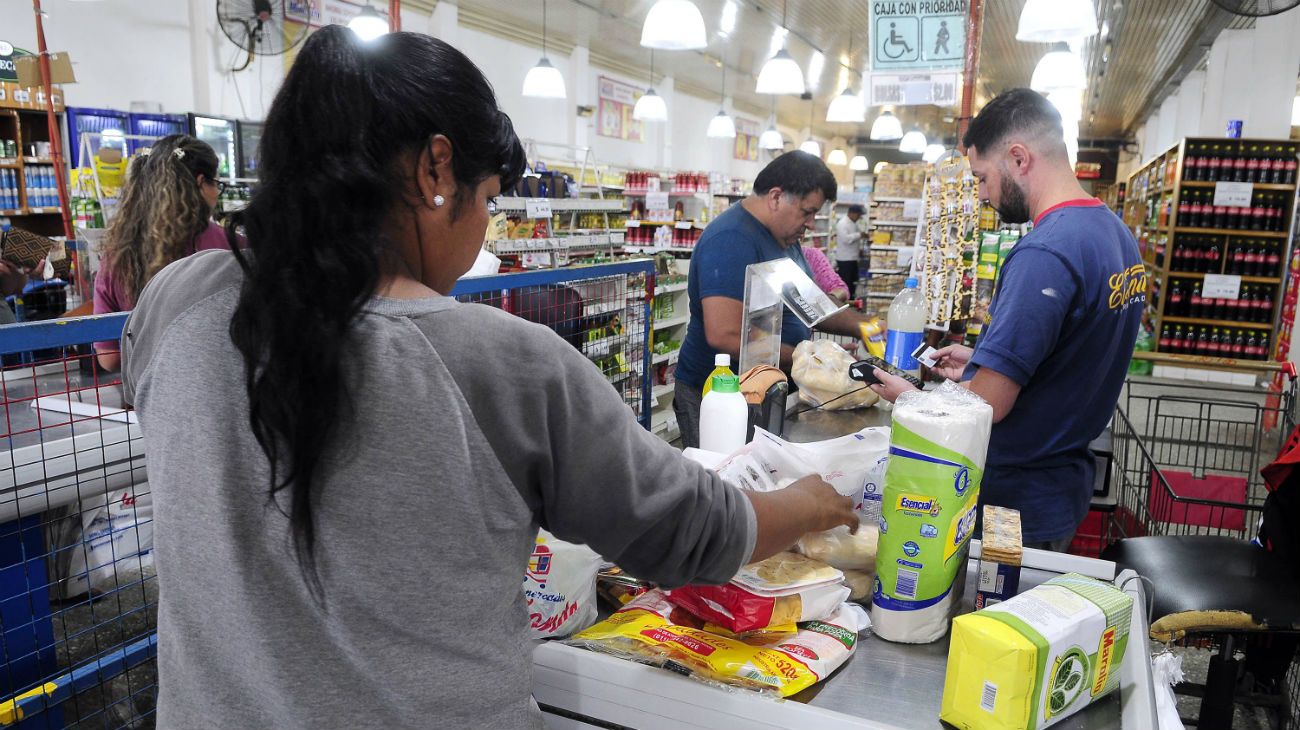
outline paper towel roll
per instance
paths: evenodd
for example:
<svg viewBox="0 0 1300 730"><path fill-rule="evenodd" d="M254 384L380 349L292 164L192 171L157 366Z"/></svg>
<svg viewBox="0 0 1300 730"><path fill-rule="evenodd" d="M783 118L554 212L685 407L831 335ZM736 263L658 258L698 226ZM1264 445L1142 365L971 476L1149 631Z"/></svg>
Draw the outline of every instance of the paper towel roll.
<svg viewBox="0 0 1300 730"><path fill-rule="evenodd" d="M882 507L876 581L873 594L872 618L877 634L886 640L908 643L928 643L943 637L961 596L968 544L975 524L978 495L992 423L992 408L978 396L950 381L932 391L904 394L894 409Z"/></svg>

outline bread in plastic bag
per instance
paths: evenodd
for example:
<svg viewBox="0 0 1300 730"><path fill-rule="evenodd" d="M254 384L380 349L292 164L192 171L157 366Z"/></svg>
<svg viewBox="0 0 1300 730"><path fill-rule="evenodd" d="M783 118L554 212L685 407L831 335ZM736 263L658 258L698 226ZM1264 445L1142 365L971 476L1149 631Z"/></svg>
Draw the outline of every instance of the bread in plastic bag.
<svg viewBox="0 0 1300 730"><path fill-rule="evenodd" d="M523 588L528 608L530 633L533 638L543 638L567 636L593 624L599 616L596 595L596 575L603 562L602 558L588 547L560 540L544 530L540 530L524 577Z"/></svg>
<svg viewBox="0 0 1300 730"><path fill-rule="evenodd" d="M844 570L844 583L850 590L849 600L855 602L862 602L869 598L872 594L875 576L874 571Z"/></svg>
<svg viewBox="0 0 1300 730"><path fill-rule="evenodd" d="M853 604L842 604L828 619L801 624L796 634L774 634L765 643L759 634L744 640L717 635L702 629L703 624L690 613L669 603L660 590L641 596L609 618L579 633L564 643L670 669L701 680L750 689L782 697L793 695L829 676L853 655L861 633L871 626L865 610Z"/></svg>
<svg viewBox="0 0 1300 730"><path fill-rule="evenodd" d="M663 592L669 602L688 611L701 620L714 624L734 633L746 633L794 623L825 619L832 615L850 595L850 588L840 583L828 583L802 589L790 595L780 596L764 596L735 585L690 585Z"/></svg>
<svg viewBox="0 0 1300 730"><path fill-rule="evenodd" d="M879 535L878 525L861 524L856 533L850 533L848 527L840 526L828 531L806 534L796 545L797 551L808 557L842 570L875 571L877 547Z"/></svg>
<svg viewBox="0 0 1300 730"><path fill-rule="evenodd" d="M804 403L830 410L845 410L872 406L879 400L878 396L864 384L850 379L848 371L855 359L839 345L829 340L809 340L800 343L794 350L791 376L799 388L799 397Z"/></svg>

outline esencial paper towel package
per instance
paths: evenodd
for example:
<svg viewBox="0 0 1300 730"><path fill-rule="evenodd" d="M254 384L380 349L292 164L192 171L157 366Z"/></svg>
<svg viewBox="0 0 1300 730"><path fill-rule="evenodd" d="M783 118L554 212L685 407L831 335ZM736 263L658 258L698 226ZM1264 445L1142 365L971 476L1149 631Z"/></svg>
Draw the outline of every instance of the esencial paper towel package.
<svg viewBox="0 0 1300 730"><path fill-rule="evenodd" d="M968 544L976 522L978 496L992 423L992 408L978 396L950 381L932 391L904 393L895 405L890 440L890 457L886 471L871 618L877 634L888 641L925 644L940 639L946 632L964 586Z"/></svg>
<svg viewBox="0 0 1300 730"><path fill-rule="evenodd" d="M1112 585L1076 574L1066 574L990 608L958 617L953 624L940 717L961 730L1036 730L1049 726L1077 712L1119 686L1120 671L1130 632L1132 598Z"/></svg>

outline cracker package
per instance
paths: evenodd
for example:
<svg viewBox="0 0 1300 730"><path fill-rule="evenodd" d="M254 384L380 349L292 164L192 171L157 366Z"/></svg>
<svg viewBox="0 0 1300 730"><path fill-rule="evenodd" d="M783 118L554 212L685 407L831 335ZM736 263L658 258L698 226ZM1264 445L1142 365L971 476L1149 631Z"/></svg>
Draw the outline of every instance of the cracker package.
<svg viewBox="0 0 1300 730"><path fill-rule="evenodd" d="M1075 574L1065 574L997 605L954 619L944 687L940 719L962 730L1036 730L1049 726L1077 712L1118 687L1121 666L1129 635L1133 599L1110 584Z"/></svg>
<svg viewBox="0 0 1300 730"><path fill-rule="evenodd" d="M860 633L871 625L865 611L854 604L842 604L830 618L801 624L794 635L776 633L765 640L756 634L742 640L705 631L702 622L685 610L673 606L658 589L641 596L609 618L581 632L564 643L662 667L700 679L788 697L826 678L850 658L856 649Z"/></svg>

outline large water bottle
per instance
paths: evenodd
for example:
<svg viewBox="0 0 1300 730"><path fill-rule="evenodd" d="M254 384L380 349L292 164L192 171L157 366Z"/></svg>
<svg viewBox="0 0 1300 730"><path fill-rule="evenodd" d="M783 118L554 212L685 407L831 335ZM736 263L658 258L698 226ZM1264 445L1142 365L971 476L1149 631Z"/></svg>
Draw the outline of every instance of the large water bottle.
<svg viewBox="0 0 1300 730"><path fill-rule="evenodd" d="M896 368L910 374L919 375L920 362L912 355L923 342L926 317L924 297L918 288L917 278L908 278L903 289L894 299L890 306L887 317L886 360Z"/></svg>

